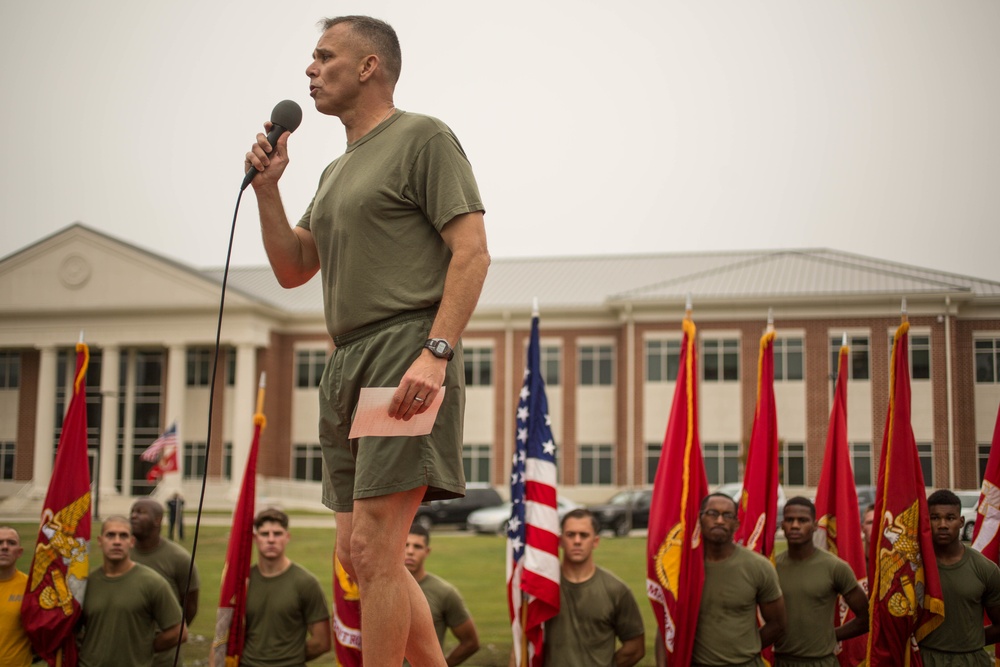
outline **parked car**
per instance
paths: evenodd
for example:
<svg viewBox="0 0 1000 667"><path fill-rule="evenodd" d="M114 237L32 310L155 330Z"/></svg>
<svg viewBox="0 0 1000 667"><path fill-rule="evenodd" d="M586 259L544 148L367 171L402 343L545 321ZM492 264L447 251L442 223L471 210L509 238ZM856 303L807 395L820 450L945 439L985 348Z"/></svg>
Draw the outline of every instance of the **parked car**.
<svg viewBox="0 0 1000 667"><path fill-rule="evenodd" d="M600 525L600 530L612 530L616 536L626 536L632 528L648 528L648 523L652 494L652 490L634 489L616 493L606 503L589 507Z"/></svg>
<svg viewBox="0 0 1000 667"><path fill-rule="evenodd" d="M962 529L961 536L963 540L971 542L975 526L976 519L978 514L977 510L981 492L977 491L955 491L961 502L962 506L961 514L965 523Z"/></svg>
<svg viewBox="0 0 1000 667"><path fill-rule="evenodd" d="M458 524L461 529L465 529L468 517L474 511L484 507L496 506L502 503L502 499L497 491L493 487L483 484L468 484L465 497L443 500L436 500L419 506L414 521L430 530L434 524Z"/></svg>
<svg viewBox="0 0 1000 667"><path fill-rule="evenodd" d="M719 486L712 493L721 493L730 496L736 502L738 507L743 488L743 482L735 482L731 483L726 483ZM777 521L779 531L780 525L783 515L783 511L786 501L785 493L781 484L778 484L777 512Z"/></svg>
<svg viewBox="0 0 1000 667"><path fill-rule="evenodd" d="M468 528L478 533L489 534L506 533L507 524L510 518L512 503L506 502L500 505L483 508L475 511L468 516L467 523ZM560 521L566 513L582 505L558 495L557 500L557 514Z"/></svg>

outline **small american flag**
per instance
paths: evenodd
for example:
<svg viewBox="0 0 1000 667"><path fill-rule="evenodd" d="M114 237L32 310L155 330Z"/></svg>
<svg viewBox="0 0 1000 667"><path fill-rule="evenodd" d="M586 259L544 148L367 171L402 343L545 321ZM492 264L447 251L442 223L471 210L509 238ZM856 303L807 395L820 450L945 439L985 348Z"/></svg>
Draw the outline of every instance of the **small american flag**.
<svg viewBox="0 0 1000 667"><path fill-rule="evenodd" d="M163 449L168 446L177 446L177 431L176 422L175 422L145 450L141 453L141 459L148 462L155 462L159 460Z"/></svg>
<svg viewBox="0 0 1000 667"><path fill-rule="evenodd" d="M506 564L508 601L517 666L541 667L543 655L543 623L558 613L560 598L560 566L558 556L560 526L556 508L556 447L552 436L543 379L540 372L539 319L535 313L532 323L525 377L517 410L516 450L512 461L511 488L512 509L508 529ZM522 655L525 633L527 637L527 655ZM527 612L526 618L522 618L525 600Z"/></svg>

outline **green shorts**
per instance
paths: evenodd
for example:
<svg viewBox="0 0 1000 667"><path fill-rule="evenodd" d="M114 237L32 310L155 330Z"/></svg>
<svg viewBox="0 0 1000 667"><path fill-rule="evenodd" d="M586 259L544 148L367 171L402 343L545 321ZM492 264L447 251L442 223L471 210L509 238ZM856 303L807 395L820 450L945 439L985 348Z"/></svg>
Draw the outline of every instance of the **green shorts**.
<svg viewBox="0 0 1000 667"><path fill-rule="evenodd" d="M983 649L978 649L970 652L956 653L936 650L923 646L919 649L924 667L991 667L994 663L992 650L988 653Z"/></svg>
<svg viewBox="0 0 1000 667"><path fill-rule="evenodd" d="M319 434L323 458L323 503L334 511L351 513L355 499L383 496L427 485L424 501L461 497L465 491L462 451L465 396L463 355L460 343L456 343L454 358L448 362L445 381L446 392L430 435L414 437L365 437L352 440L348 438L361 389L368 387L396 387L408 368L421 352L433 322L435 308L401 314L334 338L336 347L326 366L319 388L320 412Z"/></svg>

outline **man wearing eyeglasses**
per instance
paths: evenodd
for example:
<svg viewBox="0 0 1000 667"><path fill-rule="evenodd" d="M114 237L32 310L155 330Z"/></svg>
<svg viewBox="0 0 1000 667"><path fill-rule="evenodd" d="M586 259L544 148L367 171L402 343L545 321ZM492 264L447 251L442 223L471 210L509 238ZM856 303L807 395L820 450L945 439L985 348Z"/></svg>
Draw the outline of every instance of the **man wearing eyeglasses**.
<svg viewBox="0 0 1000 667"><path fill-rule="evenodd" d="M738 666L764 665L759 652L783 636L786 620L784 601L775 569L765 557L734 543L733 536L738 525L736 504L728 495L711 493L701 502L700 525L704 551L705 576L693 654L693 667ZM757 608L765 624L758 629Z"/></svg>

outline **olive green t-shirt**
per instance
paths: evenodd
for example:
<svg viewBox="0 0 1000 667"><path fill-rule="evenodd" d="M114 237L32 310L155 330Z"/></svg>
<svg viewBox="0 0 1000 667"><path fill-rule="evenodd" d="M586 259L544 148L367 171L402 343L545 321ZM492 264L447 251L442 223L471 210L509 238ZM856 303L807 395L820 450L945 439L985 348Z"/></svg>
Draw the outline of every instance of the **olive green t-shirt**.
<svg viewBox="0 0 1000 667"><path fill-rule="evenodd" d="M859 584L848 563L822 549L818 549L805 560L793 560L786 551L776 556L775 563L787 615L787 623L784 635L775 645L775 654L791 658L819 658L834 655L837 643L834 624L838 597L847 594Z"/></svg>
<svg viewBox="0 0 1000 667"><path fill-rule="evenodd" d="M973 548L966 547L962 559L952 565L937 564L942 588L945 614L943 623L919 642L920 647L952 652L966 652L980 650L984 644L984 608L1000 606L1000 568Z"/></svg>
<svg viewBox="0 0 1000 667"><path fill-rule="evenodd" d="M735 545L735 552L726 560L719 562L705 561L705 577L693 652L693 662L702 665L744 664L755 659L762 650L757 621L757 606L778 599L782 594L776 571L766 558L739 545Z"/></svg>
<svg viewBox="0 0 1000 667"><path fill-rule="evenodd" d="M244 651L240 664L244 667L299 667L305 664L305 651L308 627L329 617L330 613L325 596L316 577L293 562L286 571L274 577L263 577L256 564L251 568L246 603L246 631Z"/></svg>
<svg viewBox="0 0 1000 667"><path fill-rule="evenodd" d="M418 583L428 602L435 628L439 641L443 647L446 630L460 625L469 619L470 615L459 592L454 586L437 576L427 573L425 577Z"/></svg>
<svg viewBox="0 0 1000 667"><path fill-rule="evenodd" d="M427 573L418 583L428 603L435 629L439 642L443 648L447 630L458 626L464 623L471 617L459 592L453 585L433 574ZM404 660L403 665L409 665L408 661Z"/></svg>
<svg viewBox="0 0 1000 667"><path fill-rule="evenodd" d="M576 667L606 667L613 664L613 657L616 650L616 639L625 641L644 634L644 625L635 597L624 582L608 571L598 567L592 577L585 582L573 583L562 577L560 587L560 611L556 616L545 622L544 663L547 667L557 667L569 665Z"/></svg>
<svg viewBox="0 0 1000 667"><path fill-rule="evenodd" d="M107 577L100 567L90 572L84 598L82 619L84 634L79 656L80 667L151 667L153 659L153 643L159 628L171 628L181 622L182 612L167 582L160 574L141 564L135 564L129 572L117 577Z"/></svg>
<svg viewBox="0 0 1000 667"><path fill-rule="evenodd" d="M151 568L165 578L170 586L179 604L187 588L187 582L191 561L190 555L184 548L169 540L161 539L157 547L145 552L134 546L131 551L132 560ZM170 650L157 653L154 658L154 667L172 667L174 663L175 651ZM195 592L199 590L200 584L197 565L193 568L191 591ZM187 619L189 625L192 620Z"/></svg>
<svg viewBox="0 0 1000 667"><path fill-rule="evenodd" d="M297 225L311 231L318 251L322 275L326 321L330 334L336 336L401 313L432 307L440 301L451 253L439 232L457 215L484 210L470 163L456 137L444 123L431 117L399 111L360 139L348 145L346 152L324 170L315 196Z"/></svg>

